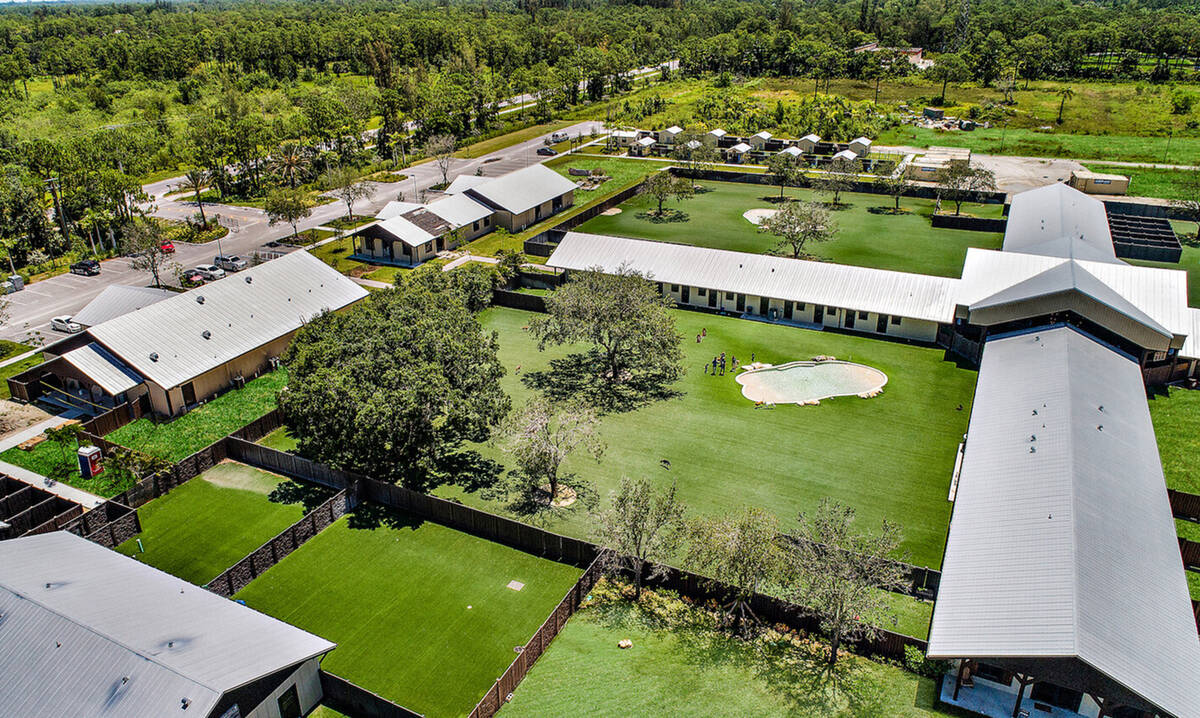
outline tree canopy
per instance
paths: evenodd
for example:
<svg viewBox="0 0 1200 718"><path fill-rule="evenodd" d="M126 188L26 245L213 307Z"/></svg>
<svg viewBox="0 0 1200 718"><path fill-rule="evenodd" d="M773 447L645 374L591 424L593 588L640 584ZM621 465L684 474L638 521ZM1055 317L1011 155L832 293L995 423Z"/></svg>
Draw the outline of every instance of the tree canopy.
<svg viewBox="0 0 1200 718"><path fill-rule="evenodd" d="M375 292L344 312L323 314L299 330L284 356L290 379L279 399L279 407L301 453L329 465L424 490L448 480L447 463L464 442L483 442L509 411L510 401L498 383L504 371L497 357L498 344L495 334L486 334L456 292L413 280L393 289Z"/></svg>

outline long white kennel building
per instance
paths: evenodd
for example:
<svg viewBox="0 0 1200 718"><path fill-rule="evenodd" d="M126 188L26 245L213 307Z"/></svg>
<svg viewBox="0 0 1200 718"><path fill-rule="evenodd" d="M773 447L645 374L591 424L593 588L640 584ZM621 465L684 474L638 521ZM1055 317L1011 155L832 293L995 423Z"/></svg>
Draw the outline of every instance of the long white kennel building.
<svg viewBox="0 0 1200 718"><path fill-rule="evenodd" d="M1044 715L1096 718L1200 717L1200 643L1146 396L1146 385L1195 375L1200 350L1200 310L1187 305L1187 274L1182 271L1136 267L1115 257L1103 204L1063 184L1020 193L1013 200L1002 251L969 249L961 278L943 278L579 233L567 233L547 265L570 271L630 268L646 274L680 305L810 326L939 343L981 362L928 644L928 656L952 661L953 670L941 680L942 700L994 718Z"/></svg>

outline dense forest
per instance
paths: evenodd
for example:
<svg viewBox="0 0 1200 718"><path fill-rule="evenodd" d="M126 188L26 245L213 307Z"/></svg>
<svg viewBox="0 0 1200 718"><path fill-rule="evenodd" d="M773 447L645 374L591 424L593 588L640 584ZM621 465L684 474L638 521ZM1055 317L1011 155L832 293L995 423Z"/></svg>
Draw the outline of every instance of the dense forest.
<svg viewBox="0 0 1200 718"><path fill-rule="evenodd" d="M942 55L928 74L941 81L1010 82L1050 77L1131 78L1150 83L1195 78L1200 22L1194 5L1011 0L976 0L969 6L949 0L857 0L623 3L619 2L412 2L288 1L8 6L0 13L0 237L17 263L34 262L117 238L145 198L139 184L148 174L192 166L206 171L205 184L220 196L261 196L270 184L313 185L332 167L370 168L381 159L408 158L429 135L483 136L512 126L498 116L497 100L525 92L539 99L529 121L544 121L575 106L620 95L634 86L629 70L679 58L684 76L713 75L719 86L746 77L873 78L915 71L888 53L855 53L853 48L873 40L887 46L920 46ZM655 112L652 99L612 104L632 121ZM728 96L706 99L715 115L745 116ZM837 114L873 116L869 109L848 106ZM803 118L807 108L779 106L776 111Z"/></svg>

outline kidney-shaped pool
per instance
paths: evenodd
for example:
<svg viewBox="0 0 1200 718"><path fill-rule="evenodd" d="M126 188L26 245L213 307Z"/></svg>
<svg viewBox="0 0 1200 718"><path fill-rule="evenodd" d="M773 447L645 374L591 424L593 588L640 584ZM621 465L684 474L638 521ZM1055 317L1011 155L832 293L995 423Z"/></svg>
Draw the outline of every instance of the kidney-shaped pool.
<svg viewBox="0 0 1200 718"><path fill-rule="evenodd" d="M798 404L812 403L822 399L841 396L873 396L879 393L888 380L884 373L872 367L845 361L797 361L781 365L746 371L736 378L742 389L743 396L752 401L773 404L793 403Z"/></svg>

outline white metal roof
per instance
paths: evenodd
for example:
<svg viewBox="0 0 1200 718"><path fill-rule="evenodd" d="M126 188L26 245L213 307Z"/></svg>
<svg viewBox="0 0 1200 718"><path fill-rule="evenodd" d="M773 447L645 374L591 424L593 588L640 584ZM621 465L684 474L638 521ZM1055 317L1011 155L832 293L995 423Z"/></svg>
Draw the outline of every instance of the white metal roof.
<svg viewBox="0 0 1200 718"><path fill-rule="evenodd" d="M672 126L665 129L664 132L674 135L678 134L684 131L682 127L676 126Z"/></svg>
<svg viewBox="0 0 1200 718"><path fill-rule="evenodd" d="M688 140L688 142L684 144L688 148L693 150L697 149L703 145L699 140Z"/></svg>
<svg viewBox="0 0 1200 718"><path fill-rule="evenodd" d="M647 136L648 137L643 137L637 140L636 144L646 147L654 145L656 141L653 137Z"/></svg>
<svg viewBox="0 0 1200 718"><path fill-rule="evenodd" d="M1004 251L1125 264L1116 257L1103 202L1062 183L1057 183L1019 193L1013 196L1003 244Z"/></svg>
<svg viewBox="0 0 1200 718"><path fill-rule="evenodd" d="M763 140L769 140L772 136L771 132L764 131L760 131L753 136Z"/></svg>
<svg viewBox="0 0 1200 718"><path fill-rule="evenodd" d="M1194 308L1188 307L1187 314L1191 328L1180 351L1181 356L1189 358L1200 358L1200 308Z"/></svg>
<svg viewBox="0 0 1200 718"><path fill-rule="evenodd" d="M724 129L716 128L709 131L708 134L713 135L718 138L723 137L728 134Z"/></svg>
<svg viewBox="0 0 1200 718"><path fill-rule="evenodd" d="M615 138L634 138L638 136L638 132L631 130L615 130L611 132L611 136Z"/></svg>
<svg viewBox="0 0 1200 718"><path fill-rule="evenodd" d="M530 166L477 185L469 189L471 193L502 209L514 214L519 214L576 189L576 184L556 172L540 164L535 164Z"/></svg>
<svg viewBox="0 0 1200 718"><path fill-rule="evenodd" d="M624 264L658 281L785 300L812 303L938 322L953 321L955 279L897 272L852 266L601 235L568 232L547 262L548 266L571 270L585 270L598 267L604 271L613 271Z"/></svg>
<svg viewBox="0 0 1200 718"><path fill-rule="evenodd" d="M175 292L164 289L145 287L118 285L110 285L72 317L72 320L84 326L93 326L173 296Z"/></svg>
<svg viewBox="0 0 1200 718"><path fill-rule="evenodd" d="M872 143L872 140L866 137L859 137L852 140L850 144L859 144L864 145L869 147Z"/></svg>
<svg viewBox="0 0 1200 718"><path fill-rule="evenodd" d="M1072 329L1063 327L990 340L984 349L929 641L930 657L1039 658L1074 659L1172 715L1200 716L1200 646L1139 365Z"/></svg>
<svg viewBox="0 0 1200 718"><path fill-rule="evenodd" d="M459 194L469 189L491 181L495 178L479 175L460 175L453 179L447 188L443 191L447 194Z"/></svg>
<svg viewBox="0 0 1200 718"><path fill-rule="evenodd" d="M451 224L455 228L461 227L483 219L493 214L493 210L463 194L459 194L441 199L424 206L424 208Z"/></svg>
<svg viewBox="0 0 1200 718"><path fill-rule="evenodd" d="M743 142L740 142L729 149L736 153L745 153L751 151L753 148L749 145Z"/></svg>
<svg viewBox="0 0 1200 718"><path fill-rule="evenodd" d="M0 692L0 715L33 718L71 716L127 717L208 715L223 693L332 650L334 644L67 532L56 532L0 542L0 670L5 686ZM184 698L191 702L185 712L181 706Z"/></svg>
<svg viewBox="0 0 1200 718"><path fill-rule="evenodd" d="M143 383L144 379L102 347L94 342L66 353L61 358L89 377L106 392L113 397Z"/></svg>
<svg viewBox="0 0 1200 718"><path fill-rule="evenodd" d="M305 251L296 251L101 324L85 330L124 363L167 390L295 330L324 309L337 310L365 296L367 291Z"/></svg>
<svg viewBox="0 0 1200 718"><path fill-rule="evenodd" d="M385 220L401 216L407 213L423 207L421 204L401 201L393 201L386 204L376 215L376 220Z"/></svg>
<svg viewBox="0 0 1200 718"><path fill-rule="evenodd" d="M816 134L811 133L807 135L800 139L810 141L814 143L818 143L821 142L821 137Z"/></svg>
<svg viewBox="0 0 1200 718"><path fill-rule="evenodd" d="M834 155L834 159L858 160L858 155L850 149L840 151Z"/></svg>
<svg viewBox="0 0 1200 718"><path fill-rule="evenodd" d="M958 304L969 306L1061 265L1072 264L1103 283L1161 326L1180 336L1190 335L1194 330L1187 302L1187 275L1185 271L1135 266L1120 262L1074 260L1034 253L968 248L957 299Z"/></svg>
<svg viewBox="0 0 1200 718"><path fill-rule="evenodd" d="M798 147L793 145L794 146L789 146L781 150L778 154L782 154L789 155L793 157L797 157L803 154L802 150Z"/></svg>

